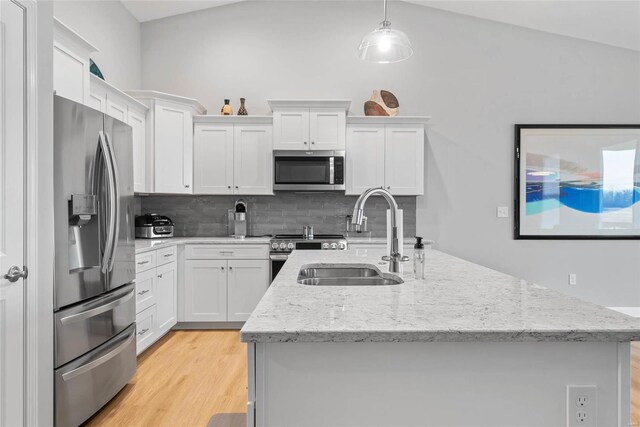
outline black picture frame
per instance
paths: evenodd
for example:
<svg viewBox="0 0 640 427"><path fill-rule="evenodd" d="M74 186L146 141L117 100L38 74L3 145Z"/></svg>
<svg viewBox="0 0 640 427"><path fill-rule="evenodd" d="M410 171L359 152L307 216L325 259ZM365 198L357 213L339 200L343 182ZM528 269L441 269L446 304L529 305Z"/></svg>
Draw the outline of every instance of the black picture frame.
<svg viewBox="0 0 640 427"><path fill-rule="evenodd" d="M640 230L638 235L575 235L542 235L522 234L520 229L521 223L520 217L521 213L520 211L521 193L520 189L521 159L521 144L522 130L527 129L638 129L640 132L640 124L514 124L514 139L515 143L514 152L514 224L513 222L514 239L519 240L640 240Z"/></svg>

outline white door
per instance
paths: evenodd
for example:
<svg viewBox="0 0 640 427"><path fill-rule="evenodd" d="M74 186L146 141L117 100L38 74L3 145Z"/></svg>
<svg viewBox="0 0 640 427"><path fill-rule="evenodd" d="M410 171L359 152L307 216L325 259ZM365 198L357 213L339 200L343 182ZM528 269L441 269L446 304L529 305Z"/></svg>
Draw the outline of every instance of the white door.
<svg viewBox="0 0 640 427"><path fill-rule="evenodd" d="M154 131L154 171L155 183L154 192L159 193L191 193L193 152L192 116L188 111L178 106L156 100Z"/></svg>
<svg viewBox="0 0 640 427"><path fill-rule="evenodd" d="M234 190L233 185L234 145L234 128L232 124L224 125L196 124L194 128L194 194L233 194Z"/></svg>
<svg viewBox="0 0 640 427"><path fill-rule="evenodd" d="M127 124L128 112L128 108L126 104L120 100L115 97L107 95L106 108L106 114L107 114Z"/></svg>
<svg viewBox="0 0 640 427"><path fill-rule="evenodd" d="M273 194L273 186L272 131L272 127L267 125L235 125L234 136L234 189L236 194L254 195L261 194Z"/></svg>
<svg viewBox="0 0 640 427"><path fill-rule="evenodd" d="M347 127L345 183L347 195L358 195L369 188L385 186L385 129L384 125L359 125Z"/></svg>
<svg viewBox="0 0 640 427"><path fill-rule="evenodd" d="M157 277L156 298L158 334L162 335L171 329L177 322L177 271L176 262L172 262L167 264L157 267L156 271Z"/></svg>
<svg viewBox="0 0 640 427"><path fill-rule="evenodd" d="M134 186L134 192L147 192L146 179L146 120L144 115L136 111L129 109L127 122L132 128L133 152L133 164Z"/></svg>
<svg viewBox="0 0 640 427"><path fill-rule="evenodd" d="M246 321L261 299L267 290L269 285L269 260L228 260L228 321Z"/></svg>
<svg viewBox="0 0 640 427"><path fill-rule="evenodd" d="M309 109L288 109L284 108L273 112L273 148L279 150L309 150Z"/></svg>
<svg viewBox="0 0 640 427"><path fill-rule="evenodd" d="M313 150L345 150L345 134L346 118L345 111L328 108L311 108L309 115L309 128L310 148Z"/></svg>
<svg viewBox="0 0 640 427"><path fill-rule="evenodd" d="M185 321L227 321L227 261L223 260L185 260L185 275L184 292L185 298L184 305Z"/></svg>
<svg viewBox="0 0 640 427"><path fill-rule="evenodd" d="M26 12L24 8L12 1L0 1L0 88L1 101L0 106L0 376L0 426L23 426L24 398L24 297L26 281L18 275L22 272L25 261L25 252L24 189L25 183L24 152L27 136L25 132L26 119L25 115L26 71L25 67L26 51L25 29L24 25ZM5 276L11 268L14 272L12 280Z"/></svg>
<svg viewBox="0 0 640 427"><path fill-rule="evenodd" d="M424 195L424 127L418 126L386 125L385 156L385 180L386 188L394 195Z"/></svg>

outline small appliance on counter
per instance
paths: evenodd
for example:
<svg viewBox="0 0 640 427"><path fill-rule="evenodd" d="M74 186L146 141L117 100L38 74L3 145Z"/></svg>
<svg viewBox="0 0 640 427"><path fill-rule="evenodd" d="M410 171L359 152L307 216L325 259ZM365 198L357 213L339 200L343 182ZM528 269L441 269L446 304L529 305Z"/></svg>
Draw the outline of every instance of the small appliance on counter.
<svg viewBox="0 0 640 427"><path fill-rule="evenodd" d="M135 217L135 237L148 239L165 238L174 237L174 223L169 217L155 214L146 214Z"/></svg>
<svg viewBox="0 0 640 427"><path fill-rule="evenodd" d="M238 199L235 203L234 209L228 209L228 227L229 235L234 237L238 239L244 239L247 235L247 203L242 199Z"/></svg>

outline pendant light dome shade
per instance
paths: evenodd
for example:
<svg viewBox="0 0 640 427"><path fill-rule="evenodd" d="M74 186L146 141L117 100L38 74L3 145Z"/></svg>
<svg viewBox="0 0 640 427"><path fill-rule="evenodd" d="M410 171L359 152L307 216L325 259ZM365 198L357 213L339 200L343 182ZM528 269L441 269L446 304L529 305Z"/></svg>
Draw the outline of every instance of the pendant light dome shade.
<svg viewBox="0 0 640 427"><path fill-rule="evenodd" d="M383 21L378 29L373 30L362 39L358 49L360 59L371 62L382 63L392 63L401 61L409 58L414 53L407 35L404 32L390 28L389 26L385 26Z"/></svg>
<svg viewBox="0 0 640 427"><path fill-rule="evenodd" d="M387 0L384 0L384 18L379 27L366 35L362 40L358 48L359 55L360 59L371 62L382 63L392 63L401 61L407 59L414 53L409 39L405 33L391 28L391 24L387 19Z"/></svg>

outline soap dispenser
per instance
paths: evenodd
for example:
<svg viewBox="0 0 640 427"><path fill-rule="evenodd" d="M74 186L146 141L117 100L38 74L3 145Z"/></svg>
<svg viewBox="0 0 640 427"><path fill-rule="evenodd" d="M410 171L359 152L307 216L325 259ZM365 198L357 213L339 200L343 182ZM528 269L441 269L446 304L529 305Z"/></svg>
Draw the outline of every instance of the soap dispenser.
<svg viewBox="0 0 640 427"><path fill-rule="evenodd" d="M416 279L420 280L425 278L425 254L424 245L422 242L423 238L416 236L416 242L414 246L414 275Z"/></svg>

